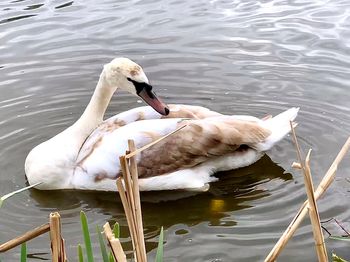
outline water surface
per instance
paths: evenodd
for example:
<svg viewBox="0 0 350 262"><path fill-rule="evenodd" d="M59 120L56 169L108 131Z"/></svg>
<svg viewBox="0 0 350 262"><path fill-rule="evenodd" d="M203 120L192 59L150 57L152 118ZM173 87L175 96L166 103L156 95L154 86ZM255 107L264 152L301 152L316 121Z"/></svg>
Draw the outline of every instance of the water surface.
<svg viewBox="0 0 350 262"><path fill-rule="evenodd" d="M80 1L5 0L0 3L0 191L4 194L26 185L23 167L25 157L31 148L71 125L80 115L90 98L103 65L118 56L126 56L140 63L160 96L168 103L187 103L204 106L226 114L248 114L259 116L278 113L292 106L300 106L298 136L303 149L313 148L312 163L314 181L317 185L350 132L350 18L350 5L348 0L306 0L188 1L182 0ZM160 227L164 225L166 237L165 261L261 261L268 253L306 198L300 173L291 169L290 165L296 158L291 139L289 136L271 150L266 157L251 167L219 174L220 181L211 185L210 191L202 194L165 192L146 194L142 196L148 255L153 259ZM69 192L45 192L31 190L8 200L0 211L0 243L47 221L48 213L59 210L63 218L63 228L69 257L75 258L77 244L83 242L80 234L79 213L82 208L86 212L93 228L107 221L119 221L122 227L122 239L127 249L131 250L125 219L120 201L113 193ZM349 190L349 157L346 157L339 169L336 180L319 204L322 221L334 217L350 227ZM310 224L306 220L281 255L280 261L316 261ZM107 117L139 105L138 99L124 93L117 93L107 111ZM44 236L28 243L28 249L33 259L49 259L48 237ZM350 260L348 243L326 239L327 248ZM17 249L0 255L2 261L18 261L19 255ZM97 247L96 234L92 233Z"/></svg>

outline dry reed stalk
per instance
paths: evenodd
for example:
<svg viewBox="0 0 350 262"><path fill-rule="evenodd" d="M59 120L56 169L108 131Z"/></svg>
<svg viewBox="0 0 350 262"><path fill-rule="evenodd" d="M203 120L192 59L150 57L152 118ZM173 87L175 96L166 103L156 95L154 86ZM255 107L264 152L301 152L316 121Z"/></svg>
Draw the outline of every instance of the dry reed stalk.
<svg viewBox="0 0 350 262"><path fill-rule="evenodd" d="M0 245L0 253L3 252L5 252L28 241L41 235L50 231L50 227L49 223L45 224L44 224L34 229L29 231L24 234L9 241Z"/></svg>
<svg viewBox="0 0 350 262"><path fill-rule="evenodd" d="M136 260L140 262L146 261L146 256L143 252L143 250L141 242L143 242L143 238L140 242L140 235L141 237L140 229L137 222L136 207L134 196L135 196L133 182L132 183L129 167L126 158L123 156L120 158L125 186L123 186L120 179L117 180L117 185L119 194L120 194L124 209L126 214L127 220L130 230L133 246L135 253ZM142 233L144 228L141 228Z"/></svg>
<svg viewBox="0 0 350 262"><path fill-rule="evenodd" d="M328 262L328 257L321 226L321 223L314 193L314 188L312 180L310 165L310 160L311 148L306 156L305 163L305 174L304 181L306 188L308 197L308 201L310 206L309 211L309 215L311 220L312 226L315 242L318 259L318 261L323 262Z"/></svg>
<svg viewBox="0 0 350 262"><path fill-rule="evenodd" d="M132 215L136 220L136 215L134 211L135 209L134 204L135 206L134 194L132 194L133 190L131 189L133 188L131 176L127 160L124 155L119 158L122 169L123 177L125 185L127 199L130 207L131 209Z"/></svg>
<svg viewBox="0 0 350 262"><path fill-rule="evenodd" d="M136 150L136 148L133 140L128 140L129 150L125 155L119 158L122 171L124 183L124 186L122 182L121 177L117 179L117 186L126 216L135 253L136 260L139 262L146 262L147 260L143 229L139 188L137 165L135 157L137 154L179 131L188 125L185 124L172 132Z"/></svg>
<svg viewBox="0 0 350 262"><path fill-rule="evenodd" d="M113 256L117 262L126 262L126 256L124 252L120 242L119 239L116 239L113 234L110 226L108 222L103 226L104 232L104 233L111 248Z"/></svg>
<svg viewBox="0 0 350 262"><path fill-rule="evenodd" d="M51 241L52 259L53 262L64 262L66 261L65 254L65 249L63 245L64 242L61 236L61 225L60 216L58 212L55 212L50 214L50 219L49 217L50 223L50 237Z"/></svg>
<svg viewBox="0 0 350 262"><path fill-rule="evenodd" d="M294 218L273 248L265 259L264 262L271 261L275 261L280 253L301 223L306 215L309 207L307 199L303 204ZM328 170L314 193L315 198L316 202L323 194L328 188L334 179L337 168L339 164L342 160L350 148L350 137L349 137L339 152L332 164Z"/></svg>
<svg viewBox="0 0 350 262"><path fill-rule="evenodd" d="M67 261L67 256L65 248L65 241L62 237L61 239L61 248L62 246L61 251L61 256L64 260L62 261Z"/></svg>
<svg viewBox="0 0 350 262"><path fill-rule="evenodd" d="M126 192L125 194L125 189L122 182L120 176L117 180L117 186L119 194L120 195L123 206L125 213L128 225L128 226L132 240L133 249L137 254L136 249L137 247L135 243L134 239L136 239L136 228L134 223L133 222L133 217L131 209L128 202ZM135 257L137 257L136 254Z"/></svg>
<svg viewBox="0 0 350 262"><path fill-rule="evenodd" d="M133 185L133 191L135 203L135 207L136 221L137 229L141 251L141 253L143 261L147 261L145 244L144 237L143 227L142 214L140 198L139 183L138 178L138 174L137 163L135 157L135 156L130 158L130 171L132 179ZM136 151L136 147L134 141L132 140L128 140L128 144L130 152L132 152Z"/></svg>
<svg viewBox="0 0 350 262"><path fill-rule="evenodd" d="M59 230L60 232L59 225L58 217L55 213L51 213L50 216L50 235L51 243L52 257L52 261L55 262L59 262L60 260L59 256L60 252L60 235Z"/></svg>
<svg viewBox="0 0 350 262"><path fill-rule="evenodd" d="M299 163L301 169L304 177L304 182L308 199L309 207L309 214L312 226L315 243L318 259L318 261L323 262L328 261L328 258L320 221L319 213L314 194L314 189L312 181L310 165L310 161L311 149L309 150L304 163L302 159L300 147L296 136L295 129L292 122L290 122L291 129Z"/></svg>

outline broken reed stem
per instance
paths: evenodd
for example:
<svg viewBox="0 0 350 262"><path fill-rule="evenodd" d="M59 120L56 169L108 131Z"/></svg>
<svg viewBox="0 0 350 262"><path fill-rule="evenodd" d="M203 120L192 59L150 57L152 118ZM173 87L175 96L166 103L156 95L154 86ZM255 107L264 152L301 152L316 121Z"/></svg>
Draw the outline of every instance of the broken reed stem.
<svg viewBox="0 0 350 262"><path fill-rule="evenodd" d="M57 214L52 213L51 215L50 213L50 235L51 243L52 257L52 261L55 262L59 262L60 260L59 256L60 252L60 229L58 218L56 215Z"/></svg>
<svg viewBox="0 0 350 262"><path fill-rule="evenodd" d="M136 255L137 261L143 261L142 256L140 250L139 234L137 225L136 221L135 202L133 188L129 166L127 159L123 156L120 160L124 162L124 168L125 172L123 172L123 179L124 177L126 195L129 205L128 204L129 210L131 214L131 223L133 227L134 231L132 235L132 242L134 243L134 247Z"/></svg>
<svg viewBox="0 0 350 262"><path fill-rule="evenodd" d="M303 171L304 173L305 171L305 166L302 160L301 151L296 135L293 123L294 122L290 121L290 125L293 138L294 144L296 148L297 156L299 163L300 167Z"/></svg>
<svg viewBox="0 0 350 262"><path fill-rule="evenodd" d="M314 189L312 181L310 165L310 161L311 149L309 150L304 162L302 159L300 146L299 145L296 134L295 129L292 122L290 122L291 129L293 137L295 148L296 146L297 157L303 174L306 191L308 199L309 207L309 214L312 226L315 243L318 259L318 261L323 262L328 261L328 258L325 244L320 222L319 213L314 194Z"/></svg>
<svg viewBox="0 0 350 262"><path fill-rule="evenodd" d="M104 232L104 233L111 248L113 256L117 262L126 262L126 256L124 252L120 242L119 239L115 238L115 237L112 232L111 228L108 222L103 226Z"/></svg>
<svg viewBox="0 0 350 262"><path fill-rule="evenodd" d="M65 253L64 242L61 236L61 225L60 216L58 212L56 212L50 214L50 219L49 217L50 223L50 237L51 241L52 259L53 262L65 262L66 260Z"/></svg>
<svg viewBox="0 0 350 262"><path fill-rule="evenodd" d="M128 226L132 240L133 249L135 252L136 248L135 244L133 240L134 238L135 240L135 235L136 229L134 224L133 221L131 209L128 203L127 197L125 191L122 181L120 176L117 180L117 186L119 194L121 198L127 221Z"/></svg>
<svg viewBox="0 0 350 262"><path fill-rule="evenodd" d="M294 218L273 248L268 255L265 260L265 262L270 261L275 261L280 253L301 223L306 215L308 211L308 199L303 204ZM332 164L328 170L314 193L315 198L316 202L323 194L328 188L334 179L335 174L338 166L350 148L350 136L347 140L339 152Z"/></svg>
<svg viewBox="0 0 350 262"><path fill-rule="evenodd" d="M45 224L44 224L34 229L27 232L20 236L5 243L0 245L0 253L3 252L5 252L28 241L37 237L41 235L50 231L50 227L49 223Z"/></svg>
<svg viewBox="0 0 350 262"><path fill-rule="evenodd" d="M120 177L117 180L117 186L122 202L125 212L129 228L135 254L136 260L139 262L146 262L147 260L144 238L140 199L139 188L137 165L134 152L140 152L145 149L156 143L149 144L141 149L143 150L137 150L133 140L128 140L129 150L130 154L120 157L120 162L123 176L124 186ZM184 127L182 127L154 142L158 142L179 130Z"/></svg>
<svg viewBox="0 0 350 262"><path fill-rule="evenodd" d="M125 189L128 202L129 205L131 209L132 215L135 219L136 217L136 216L134 212L135 209L134 204L135 206L134 194L132 194L132 183L131 176L129 168L127 158L126 160L125 156L121 156L120 158L120 162L122 166L123 176L125 185Z"/></svg>
<svg viewBox="0 0 350 262"><path fill-rule="evenodd" d="M135 209L137 230L138 234L141 253L143 260L143 261L147 261L145 244L144 237L143 227L142 214L141 208L140 195L138 178L138 174L137 163L135 157L135 156L130 158L130 171L132 179L133 185L133 189L135 204ZM128 140L129 151L132 152L136 151L136 147L134 141L132 140Z"/></svg>
<svg viewBox="0 0 350 262"><path fill-rule="evenodd" d="M305 160L304 181L307 193L309 205L310 206L309 210L309 214L312 226L315 242L318 259L319 262L328 262L328 257L321 226L319 214L314 194L314 189L312 181L310 165L310 160L311 148L307 155Z"/></svg>
<svg viewBox="0 0 350 262"><path fill-rule="evenodd" d="M61 257L65 260L62 260L66 262L67 260L67 256L65 248L65 241L62 237L61 239L61 248L62 246L61 251Z"/></svg>

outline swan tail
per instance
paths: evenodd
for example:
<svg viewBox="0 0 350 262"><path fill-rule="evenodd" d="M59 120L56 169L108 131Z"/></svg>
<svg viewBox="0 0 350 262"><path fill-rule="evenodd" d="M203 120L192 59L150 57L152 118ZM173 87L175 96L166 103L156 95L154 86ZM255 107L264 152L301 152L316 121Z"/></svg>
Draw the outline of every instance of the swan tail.
<svg viewBox="0 0 350 262"><path fill-rule="evenodd" d="M269 150L271 148L278 142L286 136L291 130L291 124L290 124L292 121L293 126L296 127L297 123L293 122L298 114L299 108L295 107L293 107L283 112L272 118L267 119L261 123L264 127L271 131L271 135L266 138L264 142L258 144L257 147L258 150L263 151Z"/></svg>

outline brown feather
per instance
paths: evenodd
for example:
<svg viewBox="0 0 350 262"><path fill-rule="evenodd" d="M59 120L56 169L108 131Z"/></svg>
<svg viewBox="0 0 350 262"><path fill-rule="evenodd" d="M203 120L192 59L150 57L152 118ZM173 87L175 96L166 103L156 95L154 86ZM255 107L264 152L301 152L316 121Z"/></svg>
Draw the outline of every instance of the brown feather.
<svg viewBox="0 0 350 262"><path fill-rule="evenodd" d="M199 120L186 120L178 125L188 124L186 128L167 138L141 153L141 158L139 162L139 174L141 178L160 175L172 172L180 169L193 167L209 159L230 153L236 150L242 145L246 145L254 147L254 144L264 141L265 138L270 135L270 131L262 127L255 122L249 122L230 118L222 119L221 117L215 118ZM160 138L152 134L152 140Z"/></svg>

